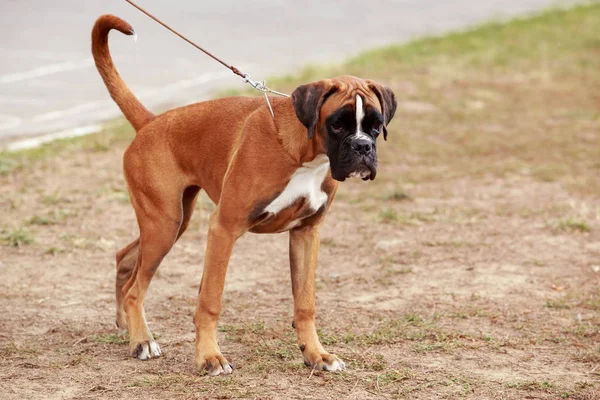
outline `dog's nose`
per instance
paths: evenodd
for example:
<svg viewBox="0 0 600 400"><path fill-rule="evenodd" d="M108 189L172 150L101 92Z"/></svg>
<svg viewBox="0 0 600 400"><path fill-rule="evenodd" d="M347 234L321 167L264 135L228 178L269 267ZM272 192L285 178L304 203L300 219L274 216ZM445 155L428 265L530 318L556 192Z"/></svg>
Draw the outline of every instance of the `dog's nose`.
<svg viewBox="0 0 600 400"><path fill-rule="evenodd" d="M354 140L353 140L351 144L352 149L360 154L367 154L371 152L372 150L372 143L369 139L363 138L358 138Z"/></svg>

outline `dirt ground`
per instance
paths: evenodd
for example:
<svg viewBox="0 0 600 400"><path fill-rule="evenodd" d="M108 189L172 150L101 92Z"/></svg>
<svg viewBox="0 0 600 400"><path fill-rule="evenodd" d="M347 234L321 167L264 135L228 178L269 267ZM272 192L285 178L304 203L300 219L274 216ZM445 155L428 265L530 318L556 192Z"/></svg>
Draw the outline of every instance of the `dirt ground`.
<svg viewBox="0 0 600 400"><path fill-rule="evenodd" d="M114 329L114 252L137 236L137 227L121 173L121 157L128 140L105 141L102 135L60 150L56 156L42 158L0 176L0 225L3 241L0 250L0 399L152 399L156 398L357 399L397 398L426 399L465 397L475 399L600 399L600 195L599 184L600 122L597 99L598 80L582 62L569 81L542 63L528 73L496 72L446 63L427 66L408 66L380 76L394 87L400 101L387 143L379 143L381 169L375 182L345 181L323 227L317 282L317 321L324 346L345 360L349 368L343 373L312 372L303 365L291 326L292 304L287 253L287 235L247 235L237 242L229 268L219 329L220 348L235 367L233 376L213 378L199 375L194 369L194 328L192 320L204 257L207 221L213 206L205 196L200 199L190 228L165 259L150 288L145 313L165 355L145 363L128 357L127 337ZM600 44L591 43L597 57Z"/></svg>

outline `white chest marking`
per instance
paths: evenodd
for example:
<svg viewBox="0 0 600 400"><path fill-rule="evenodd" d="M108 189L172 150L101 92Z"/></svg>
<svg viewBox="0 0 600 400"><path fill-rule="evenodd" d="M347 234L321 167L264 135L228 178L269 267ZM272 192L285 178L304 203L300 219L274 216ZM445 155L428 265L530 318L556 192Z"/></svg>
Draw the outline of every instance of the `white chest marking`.
<svg viewBox="0 0 600 400"><path fill-rule="evenodd" d="M306 197L312 209L316 211L327 201L328 195L321 190L321 186L327 174L329 167L329 160L326 154L320 154L311 161L306 163L295 171L287 185L280 195L267 206L264 211L275 214L288 207L294 203L299 198Z"/></svg>
<svg viewBox="0 0 600 400"><path fill-rule="evenodd" d="M365 116L363 106L363 101L360 95L358 93L356 96L356 131L354 135L353 135L355 139L363 138L366 139L372 139L362 131L362 127L361 125L364 117Z"/></svg>

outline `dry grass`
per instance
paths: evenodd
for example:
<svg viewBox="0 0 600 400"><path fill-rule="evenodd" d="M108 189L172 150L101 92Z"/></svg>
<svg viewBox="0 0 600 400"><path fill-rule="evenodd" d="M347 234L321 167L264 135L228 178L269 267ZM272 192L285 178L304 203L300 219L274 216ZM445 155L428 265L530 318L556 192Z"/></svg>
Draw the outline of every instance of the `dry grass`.
<svg viewBox="0 0 600 400"><path fill-rule="evenodd" d="M193 369L193 313L206 240L206 221L213 206L202 196L190 229L165 260L150 289L146 312L166 356L144 364L127 357L127 337L113 330L114 252L136 236L136 227L121 172L121 156L132 132L120 122L98 135L50 144L24 153L0 155L0 239L0 272L0 398L346 398L410 398L595 399L600 397L600 105L600 5L594 4L504 24L490 24L474 30L368 52L331 71L312 67L296 77L281 79L272 85L288 92L299 82L343 72L388 82L398 94L399 108L387 142L379 145L382 169L374 182L344 182L324 227L318 275L318 324L323 344L346 360L350 369L340 374L313 373L304 367L290 326L292 309L288 275L286 235L247 235L237 243L229 271L219 332L223 352L237 367L232 377L216 378L200 377Z"/></svg>

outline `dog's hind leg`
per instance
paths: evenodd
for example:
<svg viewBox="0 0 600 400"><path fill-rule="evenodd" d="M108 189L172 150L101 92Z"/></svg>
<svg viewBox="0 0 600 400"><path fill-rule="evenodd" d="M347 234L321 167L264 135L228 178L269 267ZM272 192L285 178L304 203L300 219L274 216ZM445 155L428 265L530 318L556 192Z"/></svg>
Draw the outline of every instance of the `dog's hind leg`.
<svg viewBox="0 0 600 400"><path fill-rule="evenodd" d="M182 223L180 227L178 233L177 238L178 240L187 229L195 207L199 192L201 188L198 186L188 186L183 193L182 202L183 216Z"/></svg>
<svg viewBox="0 0 600 400"><path fill-rule="evenodd" d="M134 269L138 255L139 249L139 237L137 239L116 253L116 282L115 286L116 304L116 324L118 328L123 330L127 329L127 320L123 304L123 295L122 291L123 287L130 278Z"/></svg>
<svg viewBox="0 0 600 400"><path fill-rule="evenodd" d="M116 324L119 329L127 330L127 320L123 304L123 287L132 275L135 266L139 251L139 236L137 239L116 253L116 262L117 268L115 289L117 310L116 313ZM188 226L193 213L197 198L201 188L197 186L190 186L184 191L182 199L183 216L183 220L178 232L177 239L184 233Z"/></svg>
<svg viewBox="0 0 600 400"><path fill-rule="evenodd" d="M138 254L134 268L129 279L122 289L123 300L123 308L126 314L130 340L130 351L132 356L144 360L160 356L161 352L149 329L145 318L144 303L149 284L164 257L170 250L178 237L183 220L183 208L182 199L184 191L176 182L169 182L161 181L150 174L138 174L134 177L128 176L126 168L126 175L130 187L143 188L143 190L130 190L132 203L139 224L140 234L138 246Z"/></svg>

